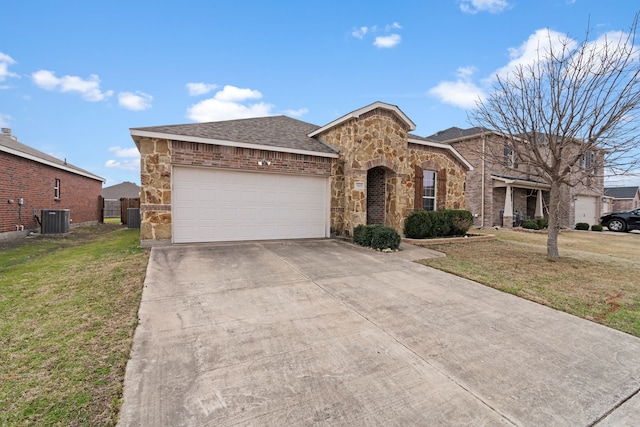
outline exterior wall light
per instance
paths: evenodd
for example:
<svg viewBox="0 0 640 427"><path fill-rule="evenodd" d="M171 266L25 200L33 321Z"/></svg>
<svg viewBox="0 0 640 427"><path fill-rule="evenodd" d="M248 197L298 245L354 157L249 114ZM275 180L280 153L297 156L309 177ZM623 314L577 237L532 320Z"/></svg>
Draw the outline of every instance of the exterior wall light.
<svg viewBox="0 0 640 427"><path fill-rule="evenodd" d="M257 162L258 166L269 166L271 165L271 161L264 159L261 160Z"/></svg>

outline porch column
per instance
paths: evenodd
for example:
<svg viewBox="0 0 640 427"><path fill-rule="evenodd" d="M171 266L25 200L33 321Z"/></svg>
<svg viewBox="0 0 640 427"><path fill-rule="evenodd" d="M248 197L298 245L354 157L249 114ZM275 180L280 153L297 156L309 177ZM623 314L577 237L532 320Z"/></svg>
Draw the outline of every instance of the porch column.
<svg viewBox="0 0 640 427"><path fill-rule="evenodd" d="M506 191L505 202L503 214L503 228L513 228L513 214L512 193L512 189L511 185L506 185Z"/></svg>
<svg viewBox="0 0 640 427"><path fill-rule="evenodd" d="M538 188L537 193L536 205L535 214L535 218L542 218L544 217L543 210L543 205L542 190Z"/></svg>

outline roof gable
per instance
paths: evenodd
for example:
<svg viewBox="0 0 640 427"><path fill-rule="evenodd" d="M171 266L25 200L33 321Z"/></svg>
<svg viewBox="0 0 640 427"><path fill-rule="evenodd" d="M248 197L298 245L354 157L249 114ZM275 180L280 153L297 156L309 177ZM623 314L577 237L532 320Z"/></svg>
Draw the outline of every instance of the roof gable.
<svg viewBox="0 0 640 427"><path fill-rule="evenodd" d="M16 137L5 134L0 134L0 151L6 152L15 156L23 158L52 167L103 182L106 180L90 172L73 165L64 160L59 159L19 142Z"/></svg>
<svg viewBox="0 0 640 427"><path fill-rule="evenodd" d="M416 126L397 106L378 101L349 113L335 120L324 126L319 128L308 134L309 137L313 137L325 132L351 119L357 119L366 114L376 109L381 109L389 111L395 114L398 119L405 124L410 131L415 130Z"/></svg>
<svg viewBox="0 0 640 427"><path fill-rule="evenodd" d="M266 117L242 119L214 122L182 124L162 126L142 127L129 129L134 140L138 145L140 137L152 137L221 145L243 146L248 148L252 148L308 154L325 155L332 156L336 154L335 150L315 138L309 137L308 134L316 130L318 126L285 116L270 116Z"/></svg>

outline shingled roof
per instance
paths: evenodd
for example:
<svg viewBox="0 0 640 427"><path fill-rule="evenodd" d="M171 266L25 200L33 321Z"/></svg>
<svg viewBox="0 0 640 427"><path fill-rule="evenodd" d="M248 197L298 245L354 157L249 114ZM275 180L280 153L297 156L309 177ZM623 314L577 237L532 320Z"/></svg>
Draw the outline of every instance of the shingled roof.
<svg viewBox="0 0 640 427"><path fill-rule="evenodd" d="M427 139L439 142L443 142L476 135L481 134L488 131L486 129L478 127L473 127L468 129L464 129L456 127L452 127L445 130L440 131L432 135L427 137Z"/></svg>
<svg viewBox="0 0 640 427"><path fill-rule="evenodd" d="M3 128L3 132L0 136L0 151L43 164L100 181L104 183L105 179L94 174L88 171L73 165L64 160L59 159L19 142L15 136L8 134Z"/></svg>
<svg viewBox="0 0 640 427"><path fill-rule="evenodd" d="M606 196L612 197L618 199L631 199L635 198L640 188L639 186L630 186L628 187L611 187L603 189Z"/></svg>
<svg viewBox="0 0 640 427"><path fill-rule="evenodd" d="M282 151L292 150L306 152L336 154L336 150L316 138L306 136L318 129L318 126L281 115L265 117L212 122L131 128L131 135L138 144L137 138L147 136L152 137L210 143L230 142L244 144L248 146L262 146L278 148Z"/></svg>
<svg viewBox="0 0 640 427"><path fill-rule="evenodd" d="M141 197L140 196L140 186L134 183L130 182L124 182L122 183L103 188L102 194L105 199L137 198Z"/></svg>

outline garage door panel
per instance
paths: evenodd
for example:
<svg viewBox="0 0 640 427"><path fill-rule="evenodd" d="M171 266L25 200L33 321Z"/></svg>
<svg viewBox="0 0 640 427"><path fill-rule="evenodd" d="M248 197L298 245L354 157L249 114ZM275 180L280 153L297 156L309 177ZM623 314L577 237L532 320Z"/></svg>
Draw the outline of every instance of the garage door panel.
<svg viewBox="0 0 640 427"><path fill-rule="evenodd" d="M328 178L221 170L175 167L173 171L173 238L175 243L273 239L326 237L329 217L328 194Z"/></svg>

